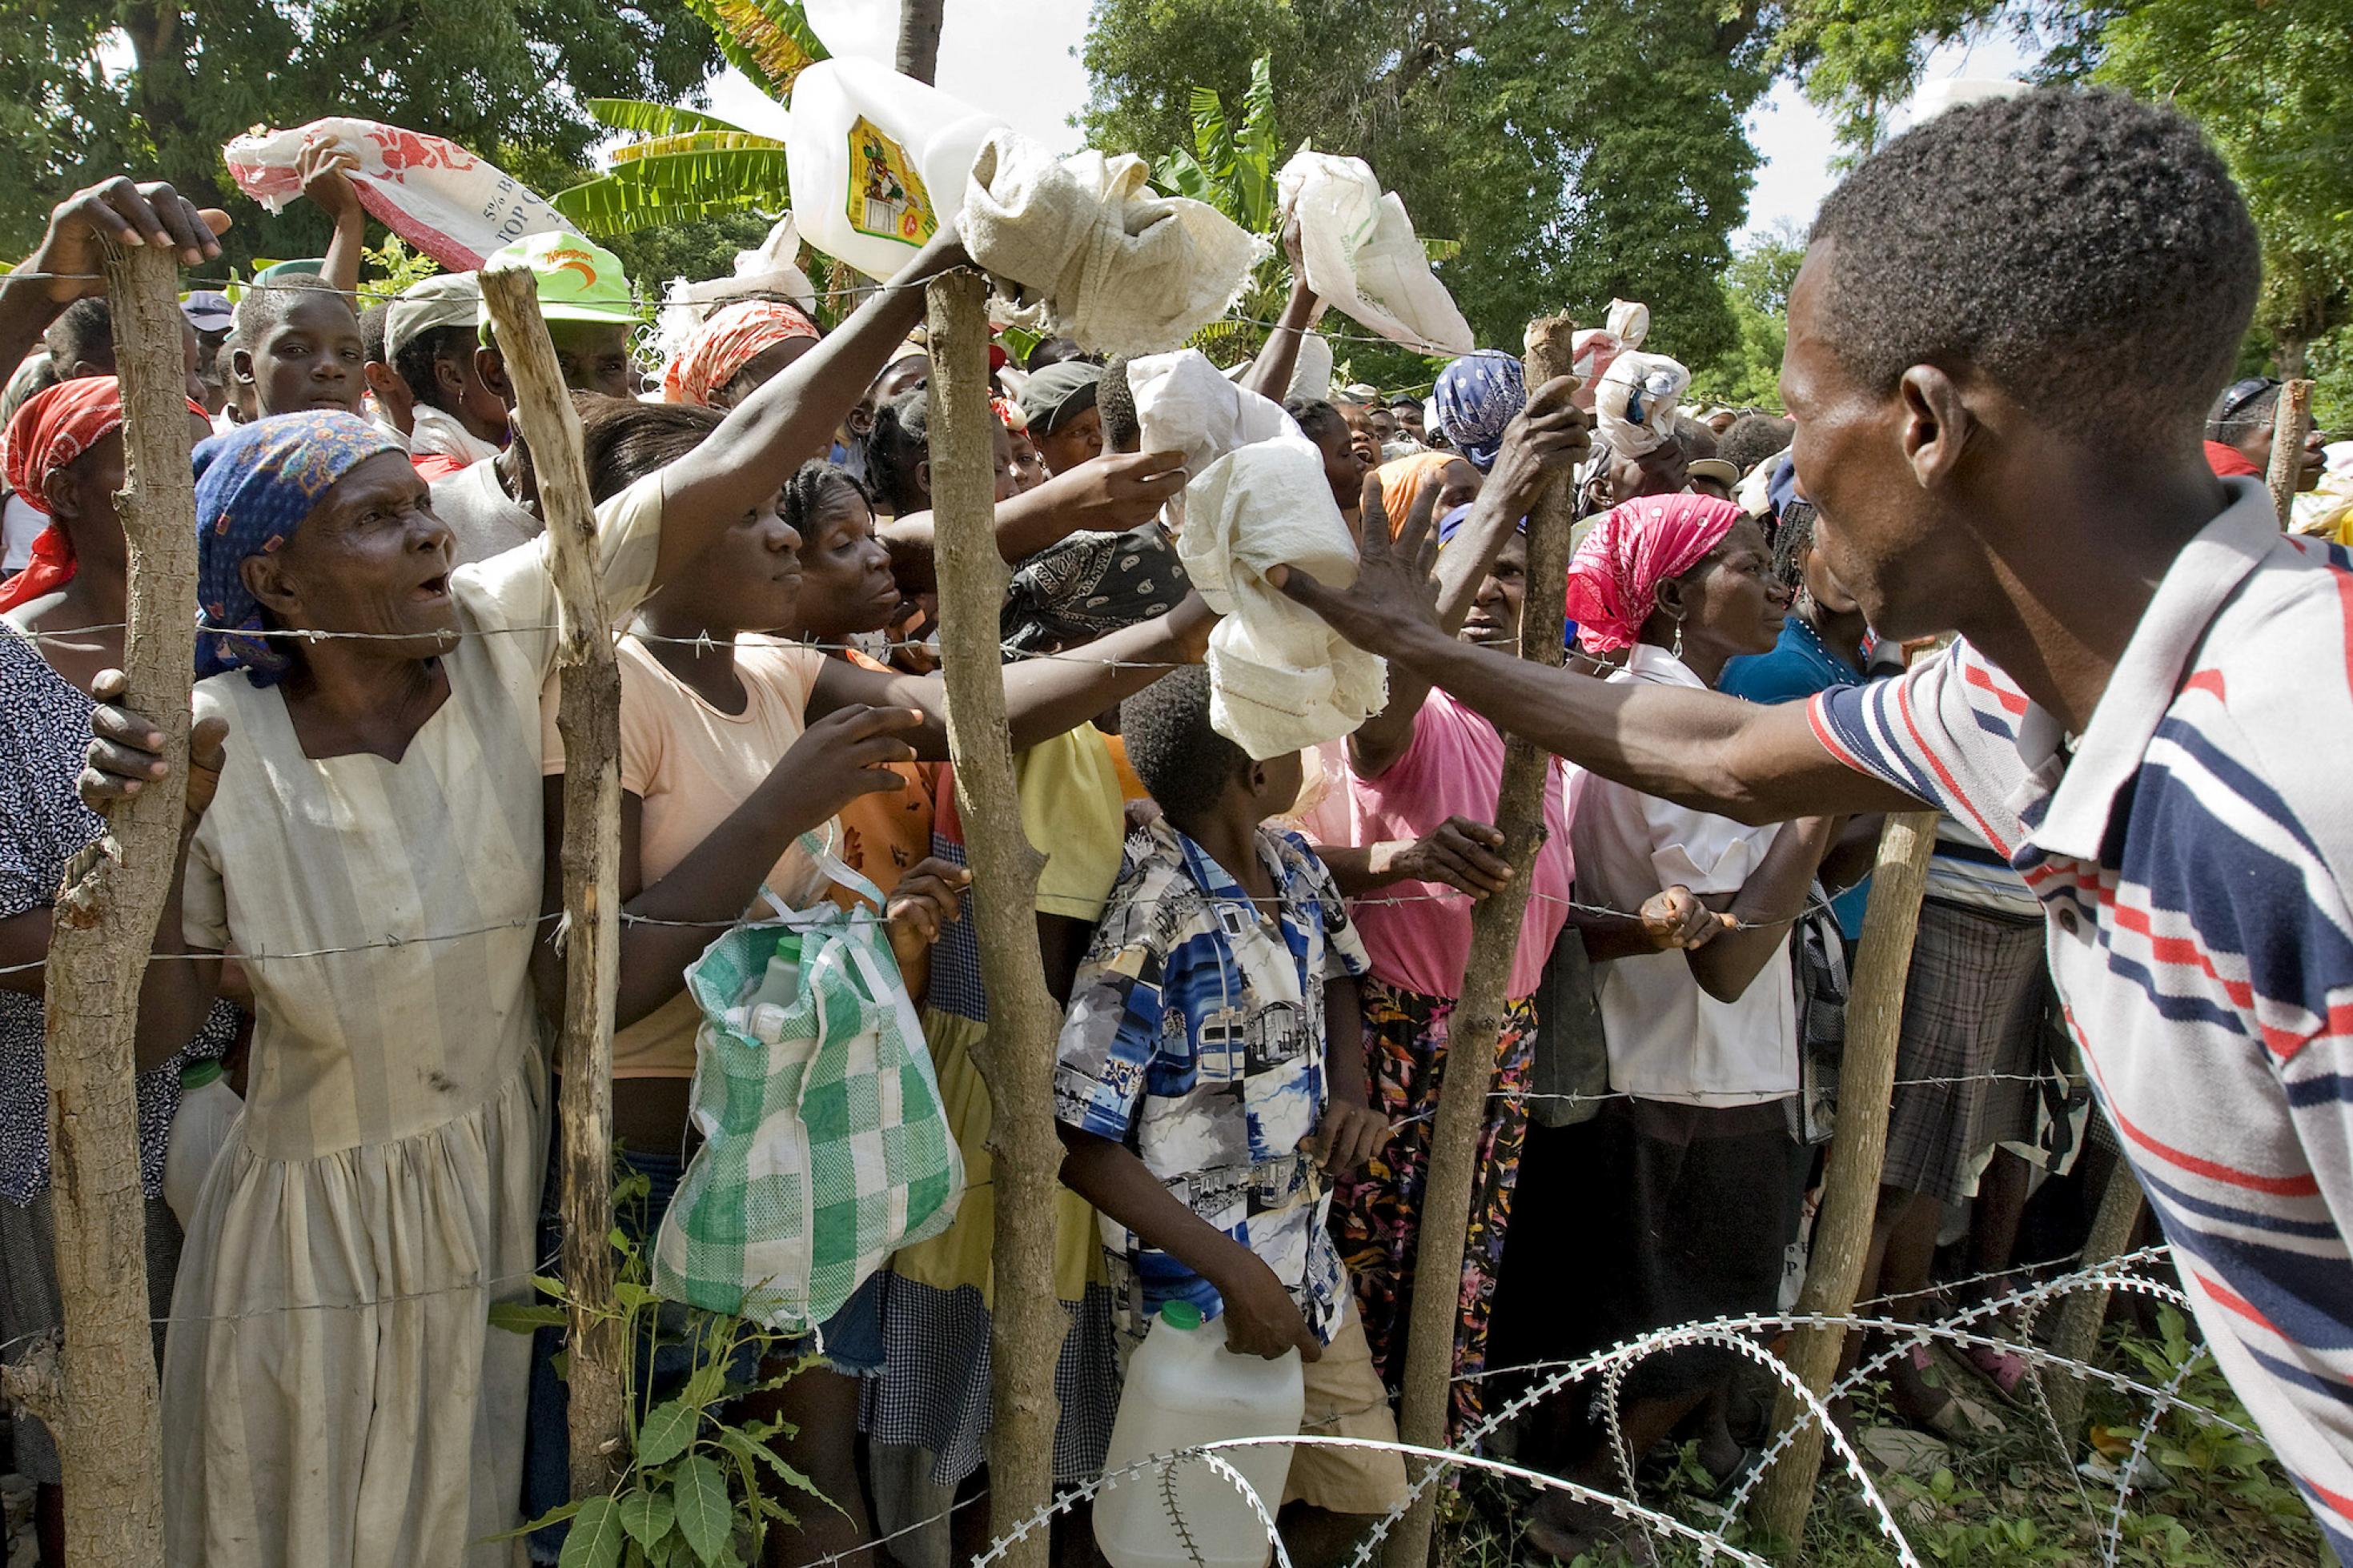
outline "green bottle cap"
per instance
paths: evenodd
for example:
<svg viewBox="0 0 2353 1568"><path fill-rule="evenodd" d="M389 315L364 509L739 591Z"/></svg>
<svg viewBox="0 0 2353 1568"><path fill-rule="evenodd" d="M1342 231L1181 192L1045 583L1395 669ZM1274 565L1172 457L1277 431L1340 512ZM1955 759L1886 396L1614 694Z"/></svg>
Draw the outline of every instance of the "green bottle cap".
<svg viewBox="0 0 2353 1568"><path fill-rule="evenodd" d="M1175 1329L1187 1332L1200 1328L1204 1320L1200 1309L1189 1301L1175 1300L1164 1303L1159 1314L1162 1321Z"/></svg>
<svg viewBox="0 0 2353 1568"><path fill-rule="evenodd" d="M220 1079L225 1071L218 1059L206 1059L187 1064L180 1072L180 1081L184 1093L204 1087Z"/></svg>

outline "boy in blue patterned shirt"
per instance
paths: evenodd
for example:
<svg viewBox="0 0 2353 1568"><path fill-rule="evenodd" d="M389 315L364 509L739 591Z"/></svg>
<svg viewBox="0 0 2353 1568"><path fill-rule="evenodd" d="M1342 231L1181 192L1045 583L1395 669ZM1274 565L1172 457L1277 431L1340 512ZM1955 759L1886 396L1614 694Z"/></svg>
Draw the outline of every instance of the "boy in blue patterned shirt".
<svg viewBox="0 0 2353 1568"><path fill-rule="evenodd" d="M1394 1439L1395 1428L1327 1225L1330 1172L1359 1166L1388 1138L1388 1124L1369 1105L1356 981L1368 963L1329 871L1298 836L1261 826L1295 798L1302 778L1295 754L1256 763L1209 726L1207 673L1197 667L1173 673L1123 705L1128 758L1166 816L1131 837L1121 878L1075 983L1059 1050L1055 1093L1067 1184L1100 1209L1121 1328L1136 1339L1164 1302L1182 1299L1225 1321L1228 1349L1272 1359L1297 1348L1305 1364L1306 1431ZM1286 1491L1307 1510L1284 1519L1286 1537L1338 1544L1358 1523L1331 1516L1384 1513L1405 1495L1403 1462L1394 1452L1299 1447Z"/></svg>

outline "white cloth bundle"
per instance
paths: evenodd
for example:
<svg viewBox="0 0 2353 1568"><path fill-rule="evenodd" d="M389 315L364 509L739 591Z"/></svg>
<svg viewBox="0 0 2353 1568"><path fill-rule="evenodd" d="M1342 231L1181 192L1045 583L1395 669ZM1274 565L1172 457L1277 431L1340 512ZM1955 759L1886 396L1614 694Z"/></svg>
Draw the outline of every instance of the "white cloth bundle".
<svg viewBox="0 0 2353 1568"><path fill-rule="evenodd" d="M1426 251L1398 195L1383 191L1365 161L1302 150L1277 174L1283 216L1299 223L1302 263L1308 284L1332 308L1381 335L1429 353L1461 357L1476 347L1470 326L1430 267Z"/></svg>
<svg viewBox="0 0 2353 1568"><path fill-rule="evenodd" d="M1146 165L1132 154L1110 158L1092 150L1063 160L1017 133L999 130L983 142L956 226L970 256L992 279L999 297L991 315L1001 322L1071 337L1086 348L1112 354L1144 354L1173 348L1202 326L1225 314L1267 246L1205 203L1158 195L1149 189Z"/></svg>
<svg viewBox="0 0 2353 1568"><path fill-rule="evenodd" d="M360 166L349 175L366 211L399 237L451 270L477 270L490 255L528 235L562 229L565 222L545 201L509 175L449 141L365 120L332 117L290 130L249 133L226 144L222 155L239 189L275 214L301 194L295 163L305 144L322 139L358 158Z"/></svg>
<svg viewBox="0 0 2353 1568"><path fill-rule="evenodd" d="M1678 399L1690 384L1690 371L1672 358L1629 350L1617 354L1596 389L1597 428L1601 440L1621 455L1640 458L1673 438Z"/></svg>
<svg viewBox="0 0 2353 1568"><path fill-rule="evenodd" d="M1186 489L1186 525L1177 536L1178 552L1203 598L1224 616L1211 633L1207 663L1212 685L1211 724L1259 761L1349 734L1387 700L1386 663L1354 647L1264 580L1275 564L1298 565L1329 585L1351 584L1357 569L1356 547L1330 493L1318 451L1296 431L1218 457Z"/></svg>
<svg viewBox="0 0 2353 1568"><path fill-rule="evenodd" d="M453 458L467 466L498 456L501 448L475 436L459 418L437 406L418 401L412 409L412 426L407 447L412 457L439 456Z"/></svg>
<svg viewBox="0 0 2353 1568"><path fill-rule="evenodd" d="M691 282L682 278L669 280L657 322L656 345L665 364L675 360L721 303L753 294L782 294L816 320L816 291L810 279L797 263L801 241L792 212L785 212L757 247L735 252L733 276Z"/></svg>
<svg viewBox="0 0 2353 1568"><path fill-rule="evenodd" d="M1291 382L1284 394L1283 401L1303 400L1319 401L1327 399L1331 392L1335 361L1329 341L1312 330L1302 336ZM1220 373L1229 381L1240 382L1247 376L1256 363L1255 357L1228 367Z"/></svg>
<svg viewBox="0 0 2353 1568"><path fill-rule="evenodd" d="M1127 362L1126 374L1137 417L1143 451L1182 451L1187 479L1198 477L1215 458L1253 443L1297 434L1296 426L1283 409L1264 396L1236 385L1196 349L1141 357Z"/></svg>
<svg viewBox="0 0 2353 1568"><path fill-rule="evenodd" d="M1583 383L1572 400L1591 413L1599 382L1620 353L1641 348L1650 326L1650 312L1644 303L1613 298L1604 328L1581 330L1572 336L1573 369Z"/></svg>

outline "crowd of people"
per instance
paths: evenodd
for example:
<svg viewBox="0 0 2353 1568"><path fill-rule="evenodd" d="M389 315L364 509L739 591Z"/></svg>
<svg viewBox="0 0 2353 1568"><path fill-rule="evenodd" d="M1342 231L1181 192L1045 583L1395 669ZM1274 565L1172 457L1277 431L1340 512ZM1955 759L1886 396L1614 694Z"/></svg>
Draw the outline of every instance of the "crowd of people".
<svg viewBox="0 0 2353 1568"><path fill-rule="evenodd" d="M1197 463L1146 447L1140 361L1105 361L1068 338L992 351L994 538L1013 574L1001 621L1021 826L1043 861L1033 901L1048 992L1063 1009L1053 1105L1062 1146L1054 1288L1068 1324L1056 1373L1058 1484L1102 1471L1124 1364L1173 1302L1220 1321L1232 1352L1303 1362L1306 1435L1390 1439L1417 1285L1457 1300L1449 1440L1509 1447L1523 1465L1617 1490L1609 1424L1589 1388L1496 1426L1525 1368L1688 1322L1786 1308L1834 1112L1844 1001L1883 813L1937 811L1863 1294L1899 1319L1993 1299L2064 1253L2087 1168L2128 1162L2148 1194L2206 1335L2331 1545L2353 1563L2353 935L2343 814L2329 797L2352 742L2343 542L2284 533L2257 476L2267 462L2274 383L2228 384L2259 277L2255 236L2230 176L2197 131L2124 97L2057 90L1967 108L1915 130L1860 165L1825 205L1791 297L1786 412L1703 407L1654 441L1615 441L1590 387L1487 350L1448 363L1425 396L1316 378L1303 279L1237 395L1279 407L1359 544L1353 581L1274 565L1265 582L1387 668L1353 731L1265 755L1228 721L1213 627L1177 532ZM557 598L518 396L471 274L438 275L370 302L346 164L306 154L302 188L334 220L329 252L253 279L234 304L200 288L183 300L199 545L190 805L137 1022L142 1175L162 1387L170 1557L191 1566L554 1563L561 1525L506 1538L570 1495L561 1336L489 1326L489 1308L531 1298L556 1235L550 1046L564 1010ZM947 742L932 505L924 282L970 262L952 228L827 331L808 300L753 293L718 302L656 377L637 360L638 292L591 239L543 233L487 264L526 270L572 393L596 508L601 592L617 618L622 900L612 1100L619 1159L650 1191L621 1220L649 1246L711 1126L695 1113L706 1019L689 974L718 931L829 904L881 922L965 1186L952 1223L901 1248L807 1332L738 1374L740 1417L789 1423L788 1456L834 1503L768 1533L768 1562L888 1556L908 1568L969 1561L1000 1528L986 1500L992 1306L992 1108L964 811ZM0 283L9 576L0 584L0 1352L17 1360L57 1324L41 963L66 863L102 829L100 813L164 774L157 717L121 707L124 410L106 300L92 279L106 244L156 245L200 269L228 216L165 186L113 179L58 206L32 262ZM1424 1192L1476 909L1525 881L1459 1280L1419 1278ZM1641 1363L1616 1427L1634 1454L1688 1454L1727 1495L1754 1470L1770 1415L1726 1349L1689 1347ZM1393 1450L1303 1445L1293 1454L1281 1521L1296 1562L1338 1562L1408 1495ZM1967 1438L2025 1395L2026 1359L1915 1345L1888 1369L1897 1418ZM159 1196L182 1071L225 1058L245 1100L184 1217ZM1648 1558L1640 1531L1563 1490L1527 1505L1525 1540L1561 1561ZM1550 752L1543 837L1524 874L1494 826L1508 734ZM43 1562L63 1562L62 1477L40 1423L15 1422L17 1469L40 1484ZM1531 583L1526 520L1555 492L1577 519L1567 583ZM1529 593L1565 595L1566 670L1519 657ZM645 1386L674 1387L698 1368L666 1341Z"/></svg>

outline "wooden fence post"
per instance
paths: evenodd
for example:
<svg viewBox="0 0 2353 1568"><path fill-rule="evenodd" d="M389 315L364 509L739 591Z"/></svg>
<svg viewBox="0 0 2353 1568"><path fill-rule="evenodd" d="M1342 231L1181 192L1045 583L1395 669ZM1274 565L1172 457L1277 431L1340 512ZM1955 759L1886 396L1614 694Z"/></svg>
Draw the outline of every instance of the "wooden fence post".
<svg viewBox="0 0 2353 1568"><path fill-rule="evenodd" d="M561 609L559 729L565 745L565 831L561 849L565 923L565 1013L560 1048L559 1149L564 1270L569 1303L567 1372L572 1496L607 1493L626 1457L622 1333L613 1302L611 1056L617 978L620 679L598 572L595 516L577 418L545 327L530 272L517 268L480 273L480 285L517 398L517 415L533 459Z"/></svg>
<svg viewBox="0 0 2353 1568"><path fill-rule="evenodd" d="M1504 840L1501 853L1514 869L1511 884L1476 906L1461 990L1451 1016L1441 1090L1431 1132L1401 1389L1399 1436L1406 1444L1442 1448L1446 1436L1463 1266L1480 1138L1492 1092L1509 974L1525 913L1531 869L1545 836L1544 806L1553 758L1538 745L1514 735L1508 737L1494 821ZM1563 479L1552 484L1531 513L1526 580L1532 584L1563 584L1570 553L1571 487ZM1521 658L1557 667L1564 663L1565 596L1556 587L1529 594L1523 611ZM1390 1568L1424 1568L1429 1557L1437 1499L1435 1479L1423 1473L1421 1490L1389 1538L1384 1559ZM1525 380L1531 390L1571 370L1573 321L1559 315L1529 323Z"/></svg>
<svg viewBox="0 0 2353 1568"><path fill-rule="evenodd" d="M1836 1121L1798 1313L1844 1317L1853 1307L1875 1220L1905 992L1927 866L1935 846L1936 812L1890 815L1882 832L1850 1001ZM1793 1550L1799 1547L1820 1464L1824 1434L1792 1392L1784 1387L1774 1415L1775 1431L1800 1428L1763 1484L1755 1519L1760 1529ZM1846 1331L1824 1327L1796 1330L1785 1361L1817 1397L1828 1391L1841 1359Z"/></svg>
<svg viewBox="0 0 2353 1568"><path fill-rule="evenodd" d="M2088 1269L2126 1251L2145 1206L2145 1195L2125 1154L2119 1148L2085 1242L2079 1267ZM2094 1354L2110 1293L2105 1287L2075 1291L2062 1301L2049 1346L2053 1355L2079 1363L2089 1363ZM2033 1373L2042 1388L2064 1461L2072 1465L2080 1432L2084 1397L2084 1381L2057 1368L2046 1369L2038 1363Z"/></svg>
<svg viewBox="0 0 2353 1568"><path fill-rule="evenodd" d="M1024 832L1002 688L999 618L1009 574L995 541L984 280L960 270L929 284L928 340L932 362L930 444L947 729L972 881L972 910L989 1017L986 1041L973 1054L991 1096L994 1188L993 1407L989 1460L993 1518L1000 1527L1040 1512L1051 1500L1057 1401L1053 1377L1067 1324L1054 1288L1051 1249L1061 1148L1054 1128L1052 1080L1060 1014L1046 986L1034 916L1035 889L1043 860ZM1049 1536L1040 1529L1008 1548L1003 1560L1012 1568L1046 1568Z"/></svg>
<svg viewBox="0 0 2353 1568"><path fill-rule="evenodd" d="M2300 487L2305 443L2311 428L2310 401L2315 384L2308 380L2291 380L2283 384L2275 403L2274 441L2266 475L2267 487L2283 528L2291 525L2293 498Z"/></svg>
<svg viewBox="0 0 2353 1568"><path fill-rule="evenodd" d="M58 1440L65 1490L65 1532L77 1563L160 1568L164 1556L160 1403L149 1304L134 1082L134 1037L139 991L170 885L182 835L195 640L196 539L176 260L165 250L109 247L105 268L125 416L126 487L117 505L130 553L125 706L153 717L167 736L168 776L109 811L102 837L70 861L56 905L45 984L46 1059L50 1110L54 1240L63 1339L55 1398L41 1411Z"/></svg>

